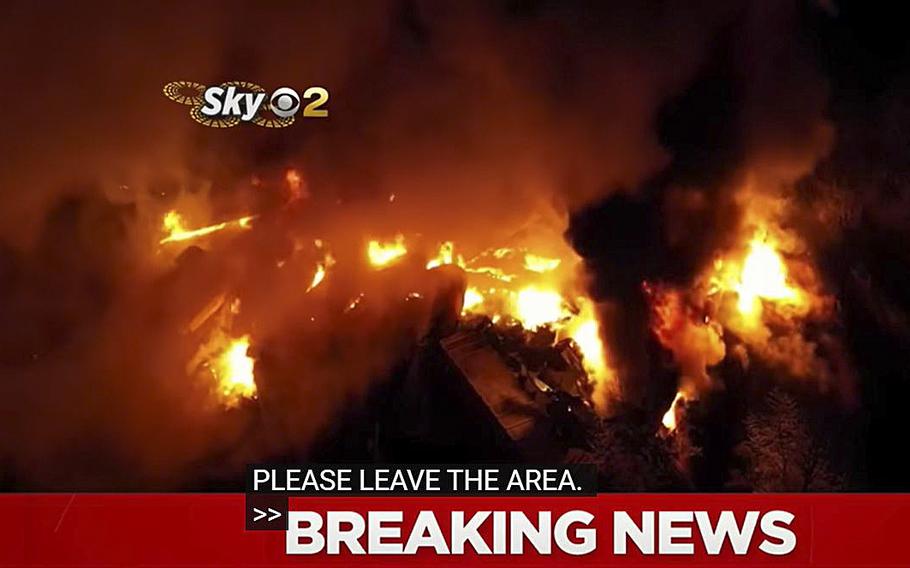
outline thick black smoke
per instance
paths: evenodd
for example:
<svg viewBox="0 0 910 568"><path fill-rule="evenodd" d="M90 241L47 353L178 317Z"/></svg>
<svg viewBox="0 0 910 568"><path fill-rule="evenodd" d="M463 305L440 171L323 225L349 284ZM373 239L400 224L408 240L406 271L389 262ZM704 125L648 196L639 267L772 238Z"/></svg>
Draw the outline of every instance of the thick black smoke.
<svg viewBox="0 0 910 568"><path fill-rule="evenodd" d="M662 145L672 158L666 166L640 184L613 194L574 213L568 235L594 275L594 296L607 302L606 335L621 376L627 401L657 411L665 407L676 386L666 382L665 358L654 355L660 351L649 329L649 310L642 286L643 281L689 286L719 251L734 244L745 205L739 199L747 182L764 195L780 195L802 176L810 174L817 160L827 153L833 136L825 117L826 85L807 41L813 33L807 17L816 7L788 2L742 3L731 9L730 18L713 30L704 61L683 91L664 101L654 123Z"/></svg>

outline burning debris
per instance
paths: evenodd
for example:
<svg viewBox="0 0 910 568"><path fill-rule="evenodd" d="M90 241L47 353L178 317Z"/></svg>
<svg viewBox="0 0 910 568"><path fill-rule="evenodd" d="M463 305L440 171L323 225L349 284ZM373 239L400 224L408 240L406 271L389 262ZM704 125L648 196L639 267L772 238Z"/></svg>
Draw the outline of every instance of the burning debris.
<svg viewBox="0 0 910 568"><path fill-rule="evenodd" d="M336 262L334 257L327 249L324 252L323 260L317 263L315 272L311 281L306 290L307 293L311 291L321 284L326 277L328 271ZM316 239L315 244L318 249L323 249L324 247L322 240Z"/></svg>
<svg viewBox="0 0 910 568"><path fill-rule="evenodd" d="M646 287L653 311L652 324L656 336L664 347L672 352L681 371L681 386L662 422L670 430L676 429L677 405L681 400L693 400L713 386L709 370L727 357L729 341L741 342L747 350L731 350L730 354L739 357L748 352L798 378L816 380L826 389L833 371L817 357L813 341L805 332L808 322L829 322L831 298L818 290L818 276L805 259L786 260L778 248L784 237L775 237L763 226L752 231L745 245L717 258L689 291L658 286ZM787 236L792 247L800 246L792 234Z"/></svg>
<svg viewBox="0 0 910 568"><path fill-rule="evenodd" d="M83 466L89 487L132 467L149 487L175 487L205 479L196 473L199 462L238 472L250 460L330 457L337 460L448 459L457 444L477 441L463 459L589 459L619 488L721 487L742 440L769 437L748 420L767 392L782 387L801 409L848 413L855 377L838 306L845 288L832 276L825 248L840 237L836 211L804 207L806 180L834 142L826 110L827 87L796 32L809 9L785 2L589 4L590 15L558 3L492 3L461 12L422 3L365 3L362 21L341 21L333 12L295 22L275 38L301 37L299 22L319 22L324 49L345 61L314 62L331 71L338 118L319 125L322 130L284 129L281 139L260 131L241 142L215 131L190 136L175 127L151 146L141 133L137 153L115 161L120 149L99 153L99 172L119 180L51 209L34 243L0 244L0 310L17 327L2 337L4 415L13 417L0 446L0 462L15 472L39 471L45 460ZM150 147L168 149L166 163L148 164L152 178L120 182L121 172L142 170ZM903 322L899 302L869 301L880 321ZM267 77L285 71L265 51L245 63ZM218 76L237 45L194 63ZM842 262L863 299L885 286L855 276L853 262ZM61 418L34 433L27 413ZM37 488L65 488L55 479L38 479ZM121 120L100 142L122 136ZM80 148L59 166L82 162ZM479 96L478 105L462 105L468 92ZM46 183L8 183L9 187L44 187Z"/></svg>
<svg viewBox="0 0 910 568"><path fill-rule="evenodd" d="M218 390L229 405L236 404L237 400L242 397L251 398L255 393L256 389L253 372L254 366L254 360L249 356L250 342L249 335L234 339L225 339L226 346L221 347L212 361L206 364L218 383Z"/></svg>
<svg viewBox="0 0 910 568"><path fill-rule="evenodd" d="M185 328L191 338L208 331L209 337L199 348L186 367L187 374L192 376L199 370L210 375L212 380L212 390L225 407L236 407L242 399L252 399L256 393L256 386L254 378L254 360L250 355L250 335L235 337L231 335L232 322L240 311L240 300L235 298L228 303L225 293L218 295L197 314Z"/></svg>
<svg viewBox="0 0 910 568"><path fill-rule="evenodd" d="M666 453L664 483L681 488L695 450L688 436L699 426L680 428L702 397L710 397L723 381L718 367L733 359L745 368L750 356L800 377L814 378L821 362L812 350L812 338L804 334L807 321L828 318L830 299L820 290L819 279L807 259L798 255L800 241L768 219L757 227L744 221L742 241L716 251L716 259L687 286L658 281L641 284L655 340L672 355L679 386L670 407L645 419L628 411L602 330L602 316L595 301L577 285L580 260L565 243L534 238L542 253L528 243L519 242L472 251L455 240L433 241L397 232L391 241L348 239L360 248L352 252L343 241L300 233L273 258L262 258L257 265L262 281L289 282L288 295L297 301L282 317L292 318L295 333L311 338L366 321L369 329L403 340L410 379L392 398L410 401L430 398L432 410L406 402L394 413L411 423L384 425L382 441L366 454L371 459L400 454L404 438L410 451L427 452L438 446L460 447L464 460L481 455L521 460L601 460L601 453L623 457L643 435L657 439L649 451ZM196 304L181 326L186 375L225 412L237 412L254 426L260 406L276 424L247 427L293 437L284 421L292 420L282 393L307 378L275 369L274 352L283 342L286 325L270 326L263 310L273 302L249 294L238 282L236 254L254 243L267 223L250 224L260 213L193 230L186 229L179 211L167 212L164 225L170 233L157 244L194 240L233 227L207 251L191 245L175 258L174 278L215 274L214 294ZM458 440L469 416L488 432L466 445ZM344 357L344 337L328 335L325 356ZM388 319L417 318L397 332L387 332ZM620 435L629 419L637 426ZM441 428L437 423L444 416L451 424ZM782 341L795 350L781 352ZM242 436L229 443L247 444Z"/></svg>
<svg viewBox="0 0 910 568"><path fill-rule="evenodd" d="M739 313L745 318L750 318L754 323L761 315L762 301L773 301L780 304L796 306L802 303L801 292L787 283L787 270L778 252L766 241L766 237L757 235L749 244L749 249L740 273L740 282L734 287L738 297L737 306ZM717 268L723 269L723 260Z"/></svg>
<svg viewBox="0 0 910 568"><path fill-rule="evenodd" d="M671 433L675 431L677 427L678 421L677 413L679 412L678 407L680 403L685 401L685 397L681 391L678 391L672 402L670 407L664 414L661 420L661 423L666 430Z"/></svg>
<svg viewBox="0 0 910 568"><path fill-rule="evenodd" d="M545 326L534 331L526 330L519 322L495 324L486 316L473 316L463 320L458 331L442 340L442 348L461 378L484 404L480 414L487 417L488 426L502 431L501 440L509 439L514 447L501 449L507 454L529 461L561 461L571 459L580 452L588 452L591 433L596 427L597 419L591 400L594 384L582 365L583 355L571 338L557 342L555 333Z"/></svg>
<svg viewBox="0 0 910 568"><path fill-rule="evenodd" d="M407 254L407 249L404 242L404 236L398 233L393 241L385 243L376 240L372 240L368 242L367 256L371 265L377 268L381 268L387 266Z"/></svg>
<svg viewBox="0 0 910 568"><path fill-rule="evenodd" d="M184 221L181 215L175 209L166 213L163 220L162 226L167 235L160 240L158 244L164 244L174 242L181 242L195 239L230 228L235 228L246 229L250 228L254 216L248 216L203 227L196 229L187 229L184 225Z"/></svg>

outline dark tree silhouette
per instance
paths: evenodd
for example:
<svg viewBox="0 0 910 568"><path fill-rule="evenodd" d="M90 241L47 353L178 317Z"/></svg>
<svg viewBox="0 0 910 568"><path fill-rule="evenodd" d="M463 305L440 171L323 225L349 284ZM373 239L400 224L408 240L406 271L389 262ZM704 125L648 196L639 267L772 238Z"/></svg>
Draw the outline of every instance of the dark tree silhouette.
<svg viewBox="0 0 910 568"><path fill-rule="evenodd" d="M824 447L815 439L794 398L781 390L775 389L768 394L765 401L765 410L750 413L745 420L746 439L738 449L744 463L743 471L733 471L733 485L759 492L820 491L832 491L842 489L844 485L843 478L831 470Z"/></svg>
<svg viewBox="0 0 910 568"><path fill-rule="evenodd" d="M690 482L681 468L674 441L664 436L658 436L652 423L625 416L603 421L593 437L593 450L598 460L598 468L601 488L606 490L623 491L674 491L691 489Z"/></svg>

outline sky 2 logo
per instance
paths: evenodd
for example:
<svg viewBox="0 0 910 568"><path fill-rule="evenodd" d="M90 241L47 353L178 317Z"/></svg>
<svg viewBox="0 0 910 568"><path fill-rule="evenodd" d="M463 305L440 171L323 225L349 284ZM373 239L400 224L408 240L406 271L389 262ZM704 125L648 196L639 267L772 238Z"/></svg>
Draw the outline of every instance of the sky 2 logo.
<svg viewBox="0 0 910 568"><path fill-rule="evenodd" d="M310 101L303 109L302 116L306 118L323 118L328 116L328 110L324 108L329 98L329 92L323 87L310 87L303 92L302 97L295 90L288 87L278 88L269 95L264 88L254 83L243 81L231 81L208 87L199 83L187 81L176 81L164 85L163 93L171 100L190 107L190 115L197 123L216 128L229 128L245 122L268 128L283 128L293 124L301 107L301 99Z"/></svg>

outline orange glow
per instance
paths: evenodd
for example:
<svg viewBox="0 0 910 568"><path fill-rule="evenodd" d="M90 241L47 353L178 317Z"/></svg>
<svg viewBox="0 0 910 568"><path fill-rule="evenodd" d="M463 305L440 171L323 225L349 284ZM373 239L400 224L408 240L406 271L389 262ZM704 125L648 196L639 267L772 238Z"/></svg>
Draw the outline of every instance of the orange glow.
<svg viewBox="0 0 910 568"><path fill-rule="evenodd" d="M301 188L302 178L299 173L296 169L290 169L286 171L285 179L290 189L298 195Z"/></svg>
<svg viewBox="0 0 910 568"><path fill-rule="evenodd" d="M314 289L325 279L326 273L326 269L323 263L319 263L315 272L312 280L306 291L308 292Z"/></svg>
<svg viewBox="0 0 910 568"><path fill-rule="evenodd" d="M491 247L466 260L460 255L455 255L456 245L446 241L440 246L438 254L427 263L428 268L448 264L458 265L465 270L468 284L464 296L462 313L487 315L495 324L503 319L517 321L524 329L533 330L546 326L556 333L557 340L572 338L581 356L581 362L593 387L592 400L599 412L606 412L614 373L609 364L594 303L584 296L570 294L572 278L571 264L578 261L577 257L569 256L564 258L539 255L523 247ZM573 255L571 249L566 248L566 255ZM551 244L547 249L554 250Z"/></svg>
<svg viewBox="0 0 910 568"><path fill-rule="evenodd" d="M592 400L597 410L603 414L609 406L611 393L611 389L614 385L615 371L610 367L605 347L601 335L601 330L593 302L586 298L576 298L576 303L580 308L579 313L569 320L565 329L565 335L571 337L577 345L583 356L583 365L593 384Z"/></svg>
<svg viewBox="0 0 910 568"><path fill-rule="evenodd" d="M250 227L254 216L248 216L196 229L190 229L186 228L182 216L175 210L171 210L165 214L162 224L163 229L168 235L160 240L159 244L184 241L193 239L214 233L232 227L246 229Z"/></svg>
<svg viewBox="0 0 910 568"><path fill-rule="evenodd" d="M587 370L595 376L602 376L608 371L603 345L600 338L599 331L599 323L593 317L582 321L570 334L579 347L584 357L584 363Z"/></svg>
<svg viewBox="0 0 910 568"><path fill-rule="evenodd" d="M469 273L488 276L503 282L511 282L516 279L516 275L507 273L500 268L487 266L477 267L471 267L470 266L463 268Z"/></svg>
<svg viewBox="0 0 910 568"><path fill-rule="evenodd" d="M472 308L482 306L485 300L483 294L475 287L468 287L465 292L463 304L463 313L470 312Z"/></svg>
<svg viewBox="0 0 910 568"><path fill-rule="evenodd" d="M369 240L367 253L370 264L377 268L387 266L408 253L402 234L397 234L394 241L386 242L381 242L377 240Z"/></svg>
<svg viewBox="0 0 910 568"><path fill-rule="evenodd" d="M346 313L350 312L358 307L364 296L364 294L360 293L350 301L344 311Z"/></svg>
<svg viewBox="0 0 910 568"><path fill-rule="evenodd" d="M462 257L456 257L454 253L454 244L450 241L441 243L436 257L432 259L427 263L426 268L429 269L444 265L449 265L457 263L458 265L463 267L465 263Z"/></svg>
<svg viewBox="0 0 910 568"><path fill-rule="evenodd" d="M670 432L677 427L679 402L689 400L713 388L717 379L710 370L730 355L736 356L740 365L748 367L750 358L760 359L766 365L784 369L794 377L824 379L829 371L819 359L814 341L805 334L805 325L808 320L828 317L831 298L823 293L816 270L799 251L806 249L798 235L783 228L771 218L760 217L768 211L750 210L746 215L749 221L742 229L740 244L720 253L713 263L690 290L659 285L645 285L652 311L651 327L661 344L671 352L680 374L680 390L670 408L662 417L663 426ZM727 334L731 334L737 342L728 355Z"/></svg>
<svg viewBox="0 0 910 568"><path fill-rule="evenodd" d="M533 286L529 286L519 291L516 299L514 316L522 322L525 327L533 329L549 323L554 323L565 317L564 303L561 295L557 291L541 289Z"/></svg>
<svg viewBox="0 0 910 568"><path fill-rule="evenodd" d="M318 263L317 264L316 270L310 284L306 290L307 293L319 286L323 282L327 275L329 268L335 264L335 260L331 253L327 252L325 254L324 260Z"/></svg>
<svg viewBox="0 0 910 568"><path fill-rule="evenodd" d="M670 407L663 416L661 423L667 430L671 432L675 431L678 425L677 420L677 409L679 402L686 400L682 392L683 391L678 391Z"/></svg>
<svg viewBox="0 0 910 568"><path fill-rule="evenodd" d="M731 254L716 259L708 281L707 295L711 296L720 293L722 298L727 293L734 294L736 302L732 306L733 310L727 314L718 314L724 327L730 327L740 333L754 333L764 327L763 323L765 308L772 307L778 312L786 312L788 319L797 315L802 316L809 312L815 299L813 293L802 285L798 285L791 279L790 264L796 265L797 261L788 260L780 252L782 239L789 238L792 246L793 237L773 235L763 228L754 232L748 243L745 253ZM802 261L803 270L799 273L810 287L815 279L813 270Z"/></svg>
<svg viewBox="0 0 910 568"><path fill-rule="evenodd" d="M544 326L550 327L558 340L573 338L585 369L593 387L592 400L599 411L604 413L608 405L610 387L614 374L609 365L594 304L586 296L564 295L571 287L572 270L565 270L567 263L565 258L538 255L522 247L491 247L466 260L455 241L442 241L424 266L429 270L448 265L457 266L464 270L467 285L463 297L462 314L486 315L494 324L505 319L520 323L524 329L533 331ZM367 258L371 266L379 268L387 266L409 253L408 247L402 234L398 234L393 241L368 241ZM363 294L351 299L344 312L358 309ZM567 246L567 254L573 254ZM409 294L409 299L417 296Z"/></svg>
<svg viewBox="0 0 910 568"><path fill-rule="evenodd" d="M774 247L760 237L755 237L750 244L750 249L744 261L740 276L740 282L735 288L738 295L737 309L745 317L755 317L760 315L761 308L760 299L794 303L798 302L800 297L799 291L788 284L787 279L787 270L781 257Z"/></svg>
<svg viewBox="0 0 910 568"><path fill-rule="evenodd" d="M165 214L162 225L164 230L170 234L181 233L187 232L187 230L184 226L182 216L175 210L171 210Z"/></svg>
<svg viewBox="0 0 910 568"><path fill-rule="evenodd" d="M524 259L524 265L525 269L533 272L540 273L549 272L556 269L560 265L561 260L557 258L550 258L530 253L526 253Z"/></svg>
<svg viewBox="0 0 910 568"><path fill-rule="evenodd" d="M217 381L219 392L228 406L236 405L241 398L252 398L256 392L256 387L254 379L254 359L249 356L250 338L247 334L237 339L230 340L227 345L215 358L211 363L210 368Z"/></svg>
<svg viewBox="0 0 910 568"><path fill-rule="evenodd" d="M680 374L680 384L684 386L687 392L696 392L709 387L711 379L708 369L722 361L726 355L726 347L723 341L723 330L722 326L691 306L686 295L678 290L659 285L647 285L645 289L651 304L651 327L660 343L673 354Z"/></svg>

